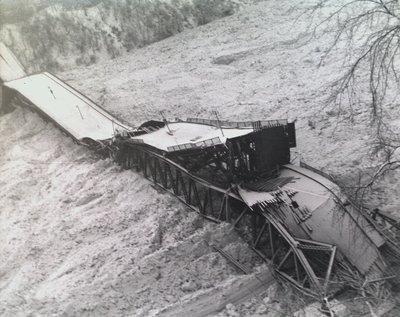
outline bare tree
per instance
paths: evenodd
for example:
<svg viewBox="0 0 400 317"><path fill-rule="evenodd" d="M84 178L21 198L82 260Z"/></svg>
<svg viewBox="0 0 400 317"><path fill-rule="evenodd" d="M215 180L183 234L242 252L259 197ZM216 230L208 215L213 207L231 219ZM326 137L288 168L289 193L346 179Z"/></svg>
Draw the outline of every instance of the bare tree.
<svg viewBox="0 0 400 317"><path fill-rule="evenodd" d="M392 129L389 116L387 115L389 108L393 109L393 104L399 96L400 76L400 2L396 0L320 0L308 11L314 22L317 17L319 21L309 25L315 38L327 32L333 33L332 42L322 58L321 63L339 47L346 52L344 59L345 71L336 83L331 102L341 109L348 105L351 114L353 107L367 106L371 111L371 122L376 129L376 144L382 154L383 160L378 165L368 181L360 187L364 190L371 189L375 181L389 172L400 168L400 158L398 154L400 150L400 132Z"/></svg>
<svg viewBox="0 0 400 317"><path fill-rule="evenodd" d="M313 14L324 11L325 17L314 28L314 35L323 28L334 23L334 39L323 59L343 40L347 41L349 52L348 57L352 59L350 67L341 80L336 93L336 101L340 102L345 94L353 103L354 83L368 64L369 74L370 104L374 120L380 115L388 86L393 84L392 79L397 85L399 81L398 73L400 64L398 58L400 39L400 3L396 0L320 0L312 10Z"/></svg>

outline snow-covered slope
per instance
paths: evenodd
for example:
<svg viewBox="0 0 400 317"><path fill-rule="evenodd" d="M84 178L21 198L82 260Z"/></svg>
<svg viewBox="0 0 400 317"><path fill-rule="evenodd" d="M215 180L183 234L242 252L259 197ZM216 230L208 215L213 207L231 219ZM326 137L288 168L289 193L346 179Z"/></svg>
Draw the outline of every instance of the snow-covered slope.
<svg viewBox="0 0 400 317"><path fill-rule="evenodd" d="M128 52L176 34L188 28L192 28L209 22L222 17L230 15L256 0L131 0L127 1L113 0L101 0L90 6L79 2L72 5L45 1L42 5L22 4L16 4L10 14L16 16L17 22L3 25L0 21L0 37L13 51L25 67L28 72L49 71L57 71L81 65L89 65L125 54ZM24 19L18 15L18 11L23 11L32 6L30 15ZM0 12L3 6L0 2Z"/></svg>
<svg viewBox="0 0 400 317"><path fill-rule="evenodd" d="M100 160L33 114L20 109L0 119L0 275L0 315L11 316L41 315L70 316L146 316L160 312L183 312L186 305L192 309L206 297L224 303L221 293L235 284L247 291L247 278L233 270L204 240L218 244L248 266L260 264L227 225L216 225L203 221L170 196L157 191L145 180L131 171L122 171L108 160ZM336 109L327 107L326 99L332 88L329 82L338 77L342 69L339 50L318 68L317 64L328 47L328 35L317 41L306 42L308 35L304 33L309 22L305 17L297 19L304 8L311 3L285 0L268 0L248 8L237 14L185 32L106 63L77 69L61 74L62 78L112 112L136 125L147 119L159 118L159 111L163 110L171 117L211 117L211 110L218 110L221 118L233 120L256 120L264 118L297 120L298 155L314 166L349 178L373 164L368 148L373 142L367 109L355 109L354 122L341 121ZM242 304L228 305L222 316L290 315L295 308L284 302L289 296L274 295L271 290L268 296L256 296ZM398 206L399 178L395 175L386 180L390 184L375 193L375 200ZM399 120L400 113L393 111L393 119Z"/></svg>
<svg viewBox="0 0 400 317"><path fill-rule="evenodd" d="M23 69L22 65L20 65L14 54L0 41L0 83L20 78L26 75Z"/></svg>
<svg viewBox="0 0 400 317"><path fill-rule="evenodd" d="M375 146L374 129L370 124L370 109L362 103L354 106L351 118L347 107L335 108L327 102L334 88L333 82L342 76L345 69L343 59L345 52L342 43L319 64L326 51L330 48L333 34L327 33L314 40L309 32L310 21L303 11L310 8L316 1L310 0L301 2L269 0L248 8L233 16L222 19L196 29L186 31L173 37L151 45L131 54L103 64L77 69L61 74L62 78L86 92L104 107L134 124L150 119L160 118L159 111L165 111L171 119L176 118L194 117L211 118L213 110L218 110L222 119L237 120L281 119L296 120L298 151L293 157L300 157L311 165L329 172L354 185L358 178L358 173L367 171L381 158L370 150ZM400 191L396 175L384 180L394 185L389 189L382 184L377 187L373 203L390 206L390 210L395 211L400 202L390 190ZM400 122L400 112L396 111L396 101L386 107L393 123ZM368 85L362 95L368 99Z"/></svg>
<svg viewBox="0 0 400 317"><path fill-rule="evenodd" d="M194 296L206 296L218 297L223 289L233 283L247 282L247 277L235 271L208 243L220 246L250 268L260 263L246 245L237 236L229 225L218 225L205 221L186 208L170 195L158 192L141 176L129 171L122 171L111 160L101 160L31 112L19 109L0 118L0 163L1 210L0 215L0 316L52 315L59 316L149 316L172 305L191 301ZM270 281L271 277L267 272L262 276ZM251 292L245 289L244 296ZM224 307L224 298L219 301Z"/></svg>

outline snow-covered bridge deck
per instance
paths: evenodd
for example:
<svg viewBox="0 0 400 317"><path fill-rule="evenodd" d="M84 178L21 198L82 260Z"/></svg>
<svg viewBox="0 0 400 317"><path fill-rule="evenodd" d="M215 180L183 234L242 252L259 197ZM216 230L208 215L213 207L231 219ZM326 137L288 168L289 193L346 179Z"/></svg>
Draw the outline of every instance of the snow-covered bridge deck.
<svg viewBox="0 0 400 317"><path fill-rule="evenodd" d="M51 119L77 140L88 138L95 140L104 140L112 138L116 133L120 133L124 131L130 131L133 129L118 120L91 100L80 93L50 73L44 72L8 82L3 85L17 92L29 101L35 107Z"/></svg>
<svg viewBox="0 0 400 317"><path fill-rule="evenodd" d="M248 128L218 128L210 125L185 122L172 122L158 130L148 134L140 135L136 137L132 137L131 140L140 140L144 143L164 151L173 151L181 149L186 149L210 146L217 144L225 143L226 139L245 135L254 131L252 127Z"/></svg>

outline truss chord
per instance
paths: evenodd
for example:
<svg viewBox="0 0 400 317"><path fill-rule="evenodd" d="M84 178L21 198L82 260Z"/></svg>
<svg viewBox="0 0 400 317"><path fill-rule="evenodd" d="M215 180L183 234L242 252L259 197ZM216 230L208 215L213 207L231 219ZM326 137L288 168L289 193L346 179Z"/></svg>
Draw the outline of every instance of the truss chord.
<svg viewBox="0 0 400 317"><path fill-rule="evenodd" d="M129 143L129 155L126 155L126 168L133 168L138 165L145 177L152 179L155 184L173 194L181 201L207 219L218 222L222 220L229 221L233 214L232 205L234 199L236 207L235 212L238 216L232 226L237 227L243 220L250 209L243 201L230 190L219 189L214 186L196 178L191 173L172 163L168 159L143 149L138 145ZM251 216L253 227L253 249L263 260L267 259L266 254L270 253L270 260L273 264L279 259L279 263L275 269L279 275L303 291L310 293L317 292L323 295L327 292L329 273L323 282L323 292L319 280L308 261L307 257L300 250L332 251L330 245L314 243L314 241L302 240L298 242L289 234L282 224L276 217L285 217L284 211L264 203L259 205L259 209L252 210ZM285 273L280 271L291 255L293 255L294 262L293 272L295 279ZM301 265L309 282L310 289L306 290L300 281L301 277L300 270ZM218 218L206 215L208 206L211 215L215 215L213 203L220 200ZM283 259L280 253L283 248L278 246L276 239L284 241L287 245ZM261 240L264 234L269 238ZM138 159L130 159L135 156ZM138 160L138 164L132 163ZM329 264L330 270L333 264ZM219 194L221 198L217 198Z"/></svg>

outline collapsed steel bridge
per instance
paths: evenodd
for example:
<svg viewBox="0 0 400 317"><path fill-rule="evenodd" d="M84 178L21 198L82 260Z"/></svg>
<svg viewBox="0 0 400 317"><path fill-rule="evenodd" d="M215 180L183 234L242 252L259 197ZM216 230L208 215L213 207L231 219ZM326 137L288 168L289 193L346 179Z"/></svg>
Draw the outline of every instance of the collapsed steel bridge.
<svg viewBox="0 0 400 317"><path fill-rule="evenodd" d="M322 300L347 283L359 280L373 282L389 278L387 256L398 258L400 253L396 238L398 223L389 216L376 212L372 215L349 201L342 193L337 185L318 171L304 164L296 166L290 164L290 148L296 146L295 125L284 120L236 122L190 118L184 121L149 121L136 128L132 128L109 113L55 76L48 73L42 73L6 82L2 85L2 112L11 111L14 106L25 106L37 112L45 119L50 121L76 141L112 157L122 168L135 170L154 183L209 220L230 222L258 255L272 267L278 277L290 283L302 292Z"/></svg>
<svg viewBox="0 0 400 317"><path fill-rule="evenodd" d="M134 169L138 172L142 172L145 177L175 196L181 201L207 219L217 222L224 221L232 223L257 254L274 267L275 272L282 278L308 294L318 297L327 294L334 260L336 252L336 247L332 245L303 239L295 239L282 224L271 215L260 208L253 208L247 205L239 195L233 190L218 187L209 182L194 175L173 161L161 155L139 147L125 144L117 154L116 160L124 169ZM306 254L311 252L320 260L318 264L314 263Z"/></svg>

